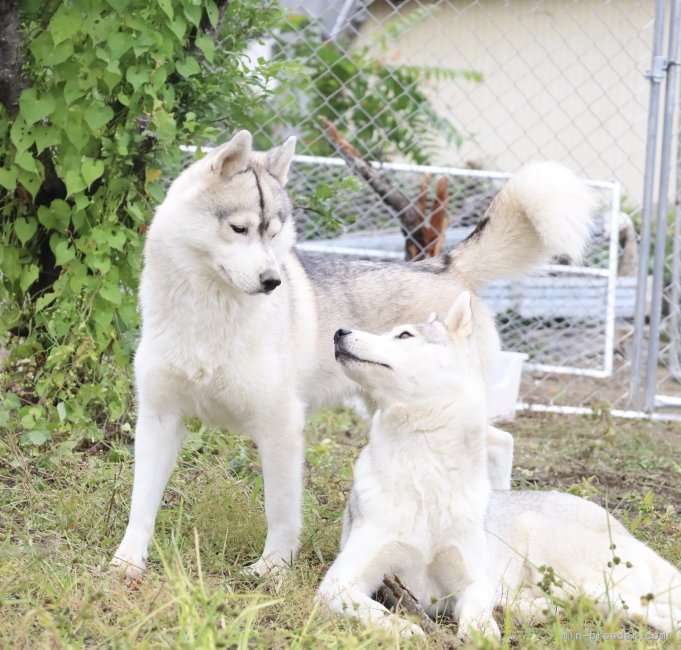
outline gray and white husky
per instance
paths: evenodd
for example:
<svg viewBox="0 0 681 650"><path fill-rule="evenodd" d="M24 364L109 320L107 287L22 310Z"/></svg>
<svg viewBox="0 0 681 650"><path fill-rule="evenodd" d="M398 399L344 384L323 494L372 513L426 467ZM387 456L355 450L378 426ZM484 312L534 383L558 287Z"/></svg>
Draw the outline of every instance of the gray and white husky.
<svg viewBox="0 0 681 650"><path fill-rule="evenodd" d="M253 152L251 134L242 130L227 143L191 165L173 182L148 231L140 290L142 333L134 364L138 404L133 494L128 528L111 564L131 578L142 574L161 499L185 433L183 417L197 416L207 423L252 436L257 444L263 469L267 534L264 552L252 569L260 574L291 562L299 546L304 449L302 431L306 414L356 394L360 387L344 375L334 361L332 335L341 324L382 332L398 322L422 320L431 310L444 310L462 290L474 290L496 279L520 275L557 254L579 257L589 235L594 196L584 183L558 163L534 163L520 170L501 190L478 228L451 253L417 263L406 264L307 258L294 251L295 233L291 203L284 187L295 148L295 137L267 152ZM492 315L477 297L472 302L479 328L479 350L487 369L493 366L499 345ZM490 427L490 467L501 468L494 484L505 484L512 453L511 435Z"/></svg>
<svg viewBox="0 0 681 650"><path fill-rule="evenodd" d="M375 401L377 406L367 444L355 464L353 485L346 510L340 552L320 585L317 598L336 612L358 617L368 624L407 633L420 633L417 627L393 614L371 597L387 574L398 574L431 614L450 612L459 621L459 633L466 638L472 630L498 638L499 629L491 614L494 604L506 605L530 623L538 622L556 603L581 593L595 600L603 611L622 612L667 633L681 625L681 573L626 530L600 506L575 496L551 491L491 490L487 469L487 430L485 385L478 338L481 334L469 292L461 292L442 322L433 316L426 324L397 326L385 335L342 329L335 334L336 358L346 375L359 383ZM553 590L554 599L548 598L538 584Z"/></svg>

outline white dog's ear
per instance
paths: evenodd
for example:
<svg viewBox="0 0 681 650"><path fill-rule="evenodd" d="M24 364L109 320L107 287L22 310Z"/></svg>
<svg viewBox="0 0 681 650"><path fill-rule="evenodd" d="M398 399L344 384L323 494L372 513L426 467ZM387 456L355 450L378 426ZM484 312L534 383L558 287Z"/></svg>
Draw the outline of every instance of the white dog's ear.
<svg viewBox="0 0 681 650"><path fill-rule="evenodd" d="M463 291L456 299L453 305L449 310L445 319L445 325L451 336L455 336L465 339L471 335L473 330L472 323L471 293L467 291Z"/></svg>
<svg viewBox="0 0 681 650"><path fill-rule="evenodd" d="M296 140L296 136L290 136L283 144L270 150L267 154L266 163L268 171L283 185L286 183L290 167L295 150Z"/></svg>
<svg viewBox="0 0 681 650"><path fill-rule="evenodd" d="M209 163L209 170L211 177L217 180L223 180L232 176L248 167L252 149L252 137L249 131L243 130L235 134L232 139L212 152L207 159Z"/></svg>
<svg viewBox="0 0 681 650"><path fill-rule="evenodd" d="M426 322L428 325L433 323L438 320L438 316L437 316L436 312L431 312Z"/></svg>

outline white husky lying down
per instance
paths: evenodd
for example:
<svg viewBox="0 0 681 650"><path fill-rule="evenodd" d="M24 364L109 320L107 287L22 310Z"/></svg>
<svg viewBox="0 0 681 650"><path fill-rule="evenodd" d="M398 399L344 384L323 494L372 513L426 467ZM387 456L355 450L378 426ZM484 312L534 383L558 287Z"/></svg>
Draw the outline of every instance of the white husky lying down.
<svg viewBox="0 0 681 650"><path fill-rule="evenodd" d="M401 326L379 337L362 331L339 330L335 336L335 354L345 373L368 391L378 405L367 445L355 465L355 479L346 510L340 554L324 578L317 595L334 611L355 615L367 623L417 633L421 631L371 598L385 574L399 574L430 614L447 611L457 619L462 637L474 629L492 637L500 634L491 612L495 604L509 606L524 619L537 621L550 603L537 585L544 577L538 567L551 567L561 582L552 588L561 597L580 592L597 601L602 610L624 611L629 618L642 619L663 632L681 625L681 573L632 535L600 506L575 496L554 492L491 490L487 470L485 398L470 293L463 292L451 308L443 324L433 316L426 324Z"/></svg>

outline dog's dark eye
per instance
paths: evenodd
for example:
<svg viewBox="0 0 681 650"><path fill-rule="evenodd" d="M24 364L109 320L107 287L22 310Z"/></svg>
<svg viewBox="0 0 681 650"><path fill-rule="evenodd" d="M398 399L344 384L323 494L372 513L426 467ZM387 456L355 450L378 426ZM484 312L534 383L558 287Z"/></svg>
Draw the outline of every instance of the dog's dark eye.
<svg viewBox="0 0 681 650"><path fill-rule="evenodd" d="M403 332L399 334L399 335L395 337L399 339L404 339L411 338L414 336L413 334L407 331L403 331Z"/></svg>
<svg viewBox="0 0 681 650"><path fill-rule="evenodd" d="M231 225L232 230L236 233L239 234L247 234L249 228L242 226Z"/></svg>

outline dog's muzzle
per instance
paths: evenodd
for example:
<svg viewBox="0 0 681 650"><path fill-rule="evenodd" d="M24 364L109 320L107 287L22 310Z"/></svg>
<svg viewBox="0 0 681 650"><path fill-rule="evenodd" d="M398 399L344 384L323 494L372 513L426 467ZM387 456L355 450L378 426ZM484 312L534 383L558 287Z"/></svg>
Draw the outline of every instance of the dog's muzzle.
<svg viewBox="0 0 681 650"><path fill-rule="evenodd" d="M279 276L273 270L269 270L260 274L259 279L264 293L269 293L279 286L281 284L281 280Z"/></svg>

